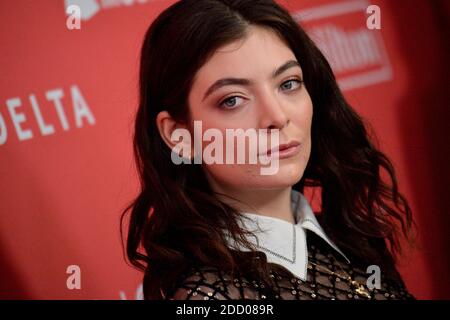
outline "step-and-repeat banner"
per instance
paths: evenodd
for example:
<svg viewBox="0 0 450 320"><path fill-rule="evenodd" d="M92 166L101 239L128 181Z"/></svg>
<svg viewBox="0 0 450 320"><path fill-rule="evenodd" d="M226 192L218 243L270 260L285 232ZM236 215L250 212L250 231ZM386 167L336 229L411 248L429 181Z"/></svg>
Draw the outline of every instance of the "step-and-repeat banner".
<svg viewBox="0 0 450 320"><path fill-rule="evenodd" d="M145 31L156 16L175 1L151 0L0 0L0 298L39 299L142 299L142 274L126 264L122 250L119 229L120 213L138 190L131 145L134 112L137 108L137 83L139 51ZM447 1L337 0L279 0L302 23L328 58L348 100L372 126L382 150L388 154L396 166L400 187L410 201L419 228L417 248L409 251L400 259L400 269L411 292L420 298L449 297L448 205L448 133L445 129L448 116L448 58L444 38L449 8ZM73 19L77 14L71 5L80 7L80 20ZM378 25L369 19L374 14L379 14Z"/></svg>

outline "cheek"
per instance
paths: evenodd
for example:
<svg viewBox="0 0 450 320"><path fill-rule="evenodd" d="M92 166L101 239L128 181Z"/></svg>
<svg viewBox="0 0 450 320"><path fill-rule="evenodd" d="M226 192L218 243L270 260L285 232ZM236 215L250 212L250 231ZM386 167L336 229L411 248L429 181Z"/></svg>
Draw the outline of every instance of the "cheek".
<svg viewBox="0 0 450 320"><path fill-rule="evenodd" d="M296 106L291 115L291 118L296 126L306 134L310 135L310 131L312 123L313 111L313 107L312 102L308 94L303 100L301 104Z"/></svg>

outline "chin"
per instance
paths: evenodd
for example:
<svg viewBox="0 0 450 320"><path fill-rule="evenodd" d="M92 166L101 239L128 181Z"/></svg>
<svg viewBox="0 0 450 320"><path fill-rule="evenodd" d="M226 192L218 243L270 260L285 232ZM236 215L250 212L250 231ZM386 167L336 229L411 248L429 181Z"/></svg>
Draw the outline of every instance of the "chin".
<svg viewBox="0 0 450 320"><path fill-rule="evenodd" d="M231 170L214 170L212 176L217 181L221 181L222 184L229 186L233 186L233 188L254 189L278 189L292 186L298 182L302 178L305 168L305 166L300 161L292 162L283 162L285 161L279 163L278 173L270 175L264 175L260 174L260 167L256 166L236 167ZM231 169L228 166L227 169Z"/></svg>
<svg viewBox="0 0 450 320"><path fill-rule="evenodd" d="M260 175L256 181L254 181L254 187L262 189L275 189L284 188L292 186L301 180L304 172L304 167L297 164L293 165L280 165L279 169L277 173L272 175Z"/></svg>
<svg viewBox="0 0 450 320"><path fill-rule="evenodd" d="M299 181L300 181L303 175L304 169L302 168L284 168L280 167L279 172L276 174L272 176L267 176L269 184L272 184L280 186L291 186L295 184Z"/></svg>

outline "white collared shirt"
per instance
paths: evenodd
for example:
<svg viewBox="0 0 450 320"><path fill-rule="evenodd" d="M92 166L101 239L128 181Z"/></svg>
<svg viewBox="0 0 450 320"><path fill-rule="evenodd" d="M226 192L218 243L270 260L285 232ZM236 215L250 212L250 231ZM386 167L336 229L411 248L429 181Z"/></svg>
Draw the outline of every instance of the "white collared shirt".
<svg viewBox="0 0 450 320"><path fill-rule="evenodd" d="M295 217L296 224L277 218L257 214L248 212L243 212L244 216L250 218L240 221L240 225L246 229L252 231L256 237L249 237L248 240L252 243L256 245L258 249L266 253L268 262L282 265L291 272L302 280L306 280L307 276L307 268L308 258L306 233L306 229L312 231L324 240L335 250L340 254L349 262L349 260L335 244L328 238L318 222L309 203L302 193L292 189L291 194L291 204ZM248 248L237 247L232 239L227 237L230 247L244 251L248 250Z"/></svg>

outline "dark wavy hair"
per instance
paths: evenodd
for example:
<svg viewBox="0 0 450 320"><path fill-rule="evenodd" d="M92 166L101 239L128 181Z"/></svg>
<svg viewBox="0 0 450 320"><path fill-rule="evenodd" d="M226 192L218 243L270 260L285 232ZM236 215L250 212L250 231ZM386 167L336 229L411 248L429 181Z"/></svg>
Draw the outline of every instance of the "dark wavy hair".
<svg viewBox="0 0 450 320"><path fill-rule="evenodd" d="M395 257L400 251L399 243L403 235L408 237L412 222L411 210L406 200L399 191L393 166L387 157L373 145L362 119L344 99L329 64L321 52L287 10L271 0L182 0L171 5L154 20L146 33L141 50L139 89L140 99L135 121L134 148L135 160L140 180L140 193L125 209L121 217L121 233L123 238L124 219L128 217L126 252L129 261L144 272L144 299L161 299L174 288L177 278L193 264L217 267L232 274L239 272L250 277L258 274L263 280L270 281L267 271L268 263L264 253L256 251L243 252L230 249L226 244L224 233L230 234L238 244L252 247L246 238L248 232L239 227L238 220L243 217L237 209L219 200L209 185L201 165L175 165L171 160L171 151L161 138L155 121L158 113L166 109L174 119L183 123L189 120L188 95L197 71L219 47L246 37L249 25L268 28L277 34L291 48L303 70L305 85L312 99L314 111L312 122L312 148L310 158L300 181L292 189L302 192L310 186L320 189L322 226L333 241L346 253L363 261L379 265L385 273L398 275L395 266Z"/></svg>

